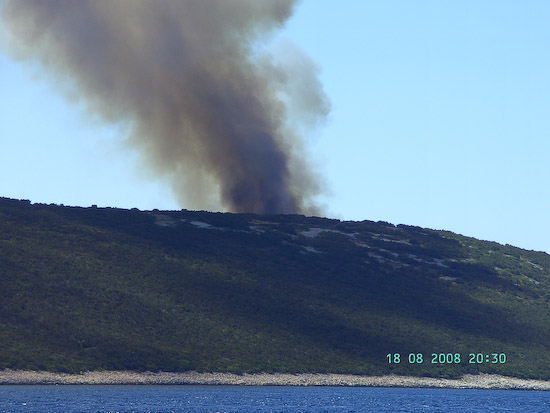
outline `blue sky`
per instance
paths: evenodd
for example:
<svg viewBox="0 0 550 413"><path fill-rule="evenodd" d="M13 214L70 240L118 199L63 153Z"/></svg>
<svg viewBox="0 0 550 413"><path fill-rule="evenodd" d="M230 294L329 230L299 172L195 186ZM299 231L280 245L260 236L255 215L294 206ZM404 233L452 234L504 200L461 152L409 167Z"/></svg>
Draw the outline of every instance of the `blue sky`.
<svg viewBox="0 0 550 413"><path fill-rule="evenodd" d="M303 0L279 37L298 43L319 65L321 80L333 106L328 121L309 138L307 145L318 171L327 184L327 195L319 200L326 205L328 216L349 220L377 220L447 230L482 239L550 252L550 197L548 189L550 165L550 3L543 1L365 1ZM58 90L63 87L42 77L38 66L16 63L0 51L0 196L69 205L179 209L167 184L140 169L139 155L124 147L125 130L85 117L83 109L66 101Z"/></svg>

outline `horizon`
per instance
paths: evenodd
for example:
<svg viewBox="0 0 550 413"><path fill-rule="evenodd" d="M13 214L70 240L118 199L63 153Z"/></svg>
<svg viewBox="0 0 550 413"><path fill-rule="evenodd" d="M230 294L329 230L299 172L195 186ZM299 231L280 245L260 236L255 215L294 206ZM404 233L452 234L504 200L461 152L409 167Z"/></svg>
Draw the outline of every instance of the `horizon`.
<svg viewBox="0 0 550 413"><path fill-rule="evenodd" d="M355 223L368 222L388 224L392 225L397 228L398 226L413 227L440 232L451 232L455 234L469 238L473 238L481 242L496 243L503 246L509 246L531 252L541 252L550 255L547 251L533 250L507 243L501 243L497 241L477 238L467 234L455 232L444 228L438 228L422 227L412 224L398 224L382 220L375 221L367 219L359 220L347 220L319 215L308 215L297 213L278 213L274 214L266 213L238 212L219 211L199 210L182 208L178 209L143 209L135 207L126 208L113 206L101 206L94 204L86 206L51 203L34 202L28 199L22 199L8 198L0 195L0 199L6 199L12 201L17 201L29 203L31 205L50 206L68 208L97 209L115 209L128 211L137 210L140 212L167 212L171 213L176 212L191 212L213 214L251 215L263 217L289 216L301 216L307 218L317 218L333 220L345 223Z"/></svg>

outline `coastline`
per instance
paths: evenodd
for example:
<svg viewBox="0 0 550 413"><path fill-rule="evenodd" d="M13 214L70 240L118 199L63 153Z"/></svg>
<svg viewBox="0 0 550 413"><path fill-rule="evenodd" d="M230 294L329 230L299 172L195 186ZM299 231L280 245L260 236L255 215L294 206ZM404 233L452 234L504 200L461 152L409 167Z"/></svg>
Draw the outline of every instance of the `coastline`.
<svg viewBox="0 0 550 413"><path fill-rule="evenodd" d="M264 373L239 375L231 373L201 373L192 371L180 373L164 372L155 373L151 372L115 371L89 371L76 374L66 373L56 373L41 371L0 370L0 385L234 385L257 386L353 386L376 387L431 388L505 390L541 390L550 391L550 381L522 379L491 374L465 375L459 379L446 379L390 375L384 376L363 376L347 374L298 374L276 373L272 374Z"/></svg>

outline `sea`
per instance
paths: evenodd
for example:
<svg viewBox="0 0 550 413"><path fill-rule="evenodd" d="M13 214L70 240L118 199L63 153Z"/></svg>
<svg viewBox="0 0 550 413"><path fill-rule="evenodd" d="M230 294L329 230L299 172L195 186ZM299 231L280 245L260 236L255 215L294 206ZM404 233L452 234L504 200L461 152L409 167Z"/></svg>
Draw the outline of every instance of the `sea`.
<svg viewBox="0 0 550 413"><path fill-rule="evenodd" d="M550 412L550 392L538 391L442 389L344 387L243 386L226 386L108 385L1 385L0 390L0 412L185 412L531 412Z"/></svg>

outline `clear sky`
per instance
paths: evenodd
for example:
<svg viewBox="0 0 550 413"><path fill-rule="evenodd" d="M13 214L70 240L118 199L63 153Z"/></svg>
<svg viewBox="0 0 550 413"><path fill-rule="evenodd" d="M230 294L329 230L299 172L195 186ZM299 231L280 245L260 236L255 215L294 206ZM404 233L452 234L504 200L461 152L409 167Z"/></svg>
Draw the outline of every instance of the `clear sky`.
<svg viewBox="0 0 550 413"><path fill-rule="evenodd" d="M550 252L550 68L550 3L542 0L510 1L382 0L303 0L280 36L295 42L319 64L323 86L333 105L328 121L306 143L328 190L322 200L330 217L349 220L376 220L447 230L482 239ZM64 100L56 85L41 77L39 68L14 62L0 49L0 196L69 205L179 209L167 185L140 170L139 155L123 146L125 131L86 118L82 109Z"/></svg>

